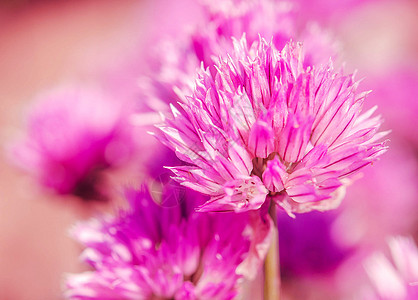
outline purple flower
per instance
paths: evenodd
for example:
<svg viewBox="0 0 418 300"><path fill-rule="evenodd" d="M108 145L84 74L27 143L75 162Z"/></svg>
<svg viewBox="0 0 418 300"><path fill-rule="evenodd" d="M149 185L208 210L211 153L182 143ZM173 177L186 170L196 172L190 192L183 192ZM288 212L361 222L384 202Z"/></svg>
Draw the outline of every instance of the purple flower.
<svg viewBox="0 0 418 300"><path fill-rule="evenodd" d="M249 45L258 40L260 35L267 40L271 40L277 49L282 49L290 39L296 39L304 42L305 56L304 64L309 65L319 63L326 63L330 57L336 56L336 51L337 45L326 32L321 31L315 23L305 24L301 26L298 22L301 9L289 1L259 0L222 0L220 1L204 1L204 6L209 22L197 30L192 37L194 48L198 57L208 66L212 65L215 61L210 57L215 55L215 57L224 53L223 49L231 50L231 46L225 46L230 43L231 37L239 39L245 32ZM198 42L203 40L203 45Z"/></svg>
<svg viewBox="0 0 418 300"><path fill-rule="evenodd" d="M110 101L97 91L78 89L60 89L43 95L40 102L33 108L29 117L26 136L12 148L15 163L35 176L41 184L56 191L60 194L72 194L85 198L93 198L100 197L100 173L105 169L118 166L125 162L131 153L133 144L124 111L119 103Z"/></svg>
<svg viewBox="0 0 418 300"><path fill-rule="evenodd" d="M257 209L265 202L267 196L280 205L289 213L331 209L338 205L344 190L344 185L352 175L365 166L372 163L386 148L383 143L377 141L387 133L378 131L381 121L380 117L371 117L375 109L360 114L366 94L357 92L358 82L354 81L353 75L348 76L334 70L331 64L324 66L304 67L301 44L290 43L280 52L274 45L261 40L248 47L245 37L234 42L235 50L215 65L216 72L202 71L199 75L194 92L178 109L172 106L172 116L161 125L162 141L174 150L179 158L188 165L172 168L177 180L187 187L211 196L210 200L200 207L200 211L215 211L232 210L236 212Z"/></svg>
<svg viewBox="0 0 418 300"><path fill-rule="evenodd" d="M268 248L270 233L271 222L257 214L242 214L226 213L212 214L195 212L193 204L201 200L202 195L187 192L188 201L179 201L177 206L161 206L154 201L146 188L140 191L128 190L126 195L130 205L129 209L120 212L118 217L95 219L86 224L79 224L73 231L76 238L86 246L81 258L93 267L93 271L69 276L66 282L66 297L70 299L234 299L244 275L257 272ZM177 192L172 186L164 191L158 202L166 203L166 198Z"/></svg>
<svg viewBox="0 0 418 300"><path fill-rule="evenodd" d="M205 68L209 67L211 72L215 71L213 67L220 55L224 56L233 50L232 37L240 39L245 32L249 45L258 40L260 34L267 40L272 40L277 49L282 49L291 38L303 41L305 52L305 65L320 63L327 63L330 57L336 57L337 45L326 32L321 31L314 23L302 28L297 27L297 16L298 12L290 2L266 0L234 0L210 1L204 0L202 7L203 11L202 22L193 25L188 31L171 38L164 39L153 52L151 78L143 77L141 81L142 90L149 106L156 111L168 110L167 102L185 101L184 95L192 94L195 72L202 64Z"/></svg>
<svg viewBox="0 0 418 300"><path fill-rule="evenodd" d="M372 299L403 300L412 300L418 298L418 250L412 238L400 237L395 237L388 240L393 262L389 261L383 253L376 253L367 260L366 259L365 267L370 279L378 295Z"/></svg>

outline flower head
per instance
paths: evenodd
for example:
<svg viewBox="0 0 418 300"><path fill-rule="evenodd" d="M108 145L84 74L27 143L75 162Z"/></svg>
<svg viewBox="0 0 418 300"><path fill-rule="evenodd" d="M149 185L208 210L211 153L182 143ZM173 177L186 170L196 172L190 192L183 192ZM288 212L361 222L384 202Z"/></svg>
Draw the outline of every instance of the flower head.
<svg viewBox="0 0 418 300"><path fill-rule="evenodd" d="M305 65L320 63L326 63L330 57L336 57L337 44L331 40L329 34L320 30L316 24L311 24L298 29L297 18L298 11L289 1L259 0L219 0L212 1L202 0L203 21L194 25L187 32L172 39L164 39L152 53L157 56L152 60L154 69L151 78L143 77L141 81L144 97L148 99L147 103L152 108L159 111L168 109L167 102L186 101L184 96L192 93L195 72L202 65L214 73L214 65L220 55L224 56L233 51L234 47L231 38L239 39L245 33L249 45L259 39L259 34L267 40L271 40L277 49L282 49L288 40L295 39L303 41L305 53Z"/></svg>
<svg viewBox="0 0 418 300"><path fill-rule="evenodd" d="M184 185L211 196L211 200L202 205L199 210L210 211L227 210L242 211L260 208L268 196L290 213L332 209L337 205L343 193L345 181L361 168L371 163L386 149L379 139L387 133L377 133L381 122L380 117L371 117L375 109L360 114L366 93L357 92L358 82L354 81L353 76L335 72L331 64L325 66L303 67L302 45L290 42L282 51L277 50L274 45L261 39L249 47L244 37L239 41L235 41L235 50L226 58L221 58L215 66L216 72L202 71L199 75L194 92L178 110L172 105L172 115L160 128L163 133L162 141L176 152L178 157L188 165L172 168L178 180Z"/></svg>
<svg viewBox="0 0 418 300"><path fill-rule="evenodd" d="M237 295L239 283L249 272L256 272L260 265L253 264L255 258L253 248L262 249L263 230L270 227L270 223L254 226L254 215L229 213L223 214L214 214L196 213L192 205L203 196L188 192L189 201L179 201L177 206L161 206L154 201L146 188L140 191L128 190L127 195L130 205L128 210L120 212L119 216L100 220L95 219L88 223L77 226L74 231L75 237L87 247L82 255L83 260L93 267L93 271L69 276L66 285L66 297L71 299L232 299ZM170 188L165 190L159 202L163 203L177 191ZM267 252L267 245L264 250L257 254ZM253 270L244 270L251 266ZM265 258L261 257L260 262Z"/></svg>
<svg viewBox="0 0 418 300"><path fill-rule="evenodd" d="M365 266L367 272L376 290L377 294L374 299L407 300L418 299L418 250L412 238L400 237L394 237L389 240L389 245L393 261L393 264L387 259L383 253L377 253L372 256L366 261Z"/></svg>
<svg viewBox="0 0 418 300"><path fill-rule="evenodd" d="M30 114L27 127L27 133L23 140L16 144L13 149L14 162L34 175L45 186L54 190L60 194L73 194L86 198L93 198L97 196L98 189L99 174L102 170L121 165L129 156L133 144L121 106L117 103L109 101L100 93L92 90L74 89L61 89L43 95Z"/></svg>

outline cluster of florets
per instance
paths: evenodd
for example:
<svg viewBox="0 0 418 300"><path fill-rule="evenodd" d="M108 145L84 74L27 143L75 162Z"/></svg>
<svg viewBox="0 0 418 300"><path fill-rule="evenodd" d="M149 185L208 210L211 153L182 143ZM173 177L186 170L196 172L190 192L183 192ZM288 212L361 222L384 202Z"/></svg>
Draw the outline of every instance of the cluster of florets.
<svg viewBox="0 0 418 300"><path fill-rule="evenodd" d="M131 126L126 118L127 110L119 103L111 100L101 92L92 89L74 88L61 88L41 96L39 101L31 112L28 123L28 131L25 137L13 146L13 159L18 165L32 173L41 184L60 194L73 194L85 199L102 198L102 171L123 165L131 156L134 146L132 137Z"/></svg>
<svg viewBox="0 0 418 300"><path fill-rule="evenodd" d="M76 239L86 246L81 258L93 267L93 271L69 276L66 283L67 288L66 297L72 299L233 299L239 290L239 283L246 277L251 276L250 272L256 273L268 248L261 250L263 241L260 236L268 239L270 222L260 224L259 220L254 222L254 217L248 214L201 214L195 212L192 203L199 202L201 196L188 193L188 198L179 198L176 206L163 206L156 203L146 187L139 191L127 190L126 197L129 202L129 209L120 212L118 217L110 217L79 224L72 231ZM166 189L159 201L167 204L177 191L173 189Z"/></svg>
<svg viewBox="0 0 418 300"><path fill-rule="evenodd" d="M309 211L313 209L326 210L336 206L344 189L344 181L361 168L371 163L386 149L383 143L378 141L386 134L377 132L381 122L380 117L371 117L374 109L360 114L366 93L359 93L353 76L334 71L332 65L304 68L302 45L291 42L281 51L262 39L248 46L244 36L240 41L234 41L235 49L228 57L220 58L214 74L204 69L199 75L194 92L178 109L172 105L172 114L160 128L163 133L162 141L174 150L179 158L188 165L172 168L177 180L186 186L211 196L211 200L200 207L200 211L217 211L232 210L237 212L259 208L269 197L290 213Z"/></svg>
<svg viewBox="0 0 418 300"><path fill-rule="evenodd" d="M154 51L153 69L151 77L143 77L140 83L147 103L151 108L164 111L168 109L167 104L180 100L184 101L186 97L192 93L194 87L193 83L196 73L202 64L204 68L209 68L209 72L215 72L214 65L220 55L225 57L235 50L231 38L239 39L245 33L248 44L258 41L260 36L267 40L271 40L277 49L282 49L290 39L304 40L305 57L304 64L306 66L328 62L330 57L336 57L338 45L327 32L321 31L317 25L313 23L298 30L297 17L298 11L291 2L285 1L262 0L248 1L221 0L223 1L203 1L204 15L201 23L175 39L164 39Z"/></svg>

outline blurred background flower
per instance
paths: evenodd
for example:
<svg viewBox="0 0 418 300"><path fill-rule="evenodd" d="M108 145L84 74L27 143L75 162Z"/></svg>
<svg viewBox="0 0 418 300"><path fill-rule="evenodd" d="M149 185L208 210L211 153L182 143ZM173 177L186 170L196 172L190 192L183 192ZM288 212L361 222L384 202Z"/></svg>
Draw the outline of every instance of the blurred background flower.
<svg viewBox="0 0 418 300"><path fill-rule="evenodd" d="M59 194L71 194L87 200L106 200L108 196L104 190L103 173L109 170L120 167L127 163L134 153L143 150L135 146L133 139L133 126L129 121L129 103L122 100L117 101L108 99L105 93L77 87L52 91L40 97L40 101L31 111L28 120L25 137L15 143L11 151L11 158L17 165L33 174L41 184L53 190Z"/></svg>

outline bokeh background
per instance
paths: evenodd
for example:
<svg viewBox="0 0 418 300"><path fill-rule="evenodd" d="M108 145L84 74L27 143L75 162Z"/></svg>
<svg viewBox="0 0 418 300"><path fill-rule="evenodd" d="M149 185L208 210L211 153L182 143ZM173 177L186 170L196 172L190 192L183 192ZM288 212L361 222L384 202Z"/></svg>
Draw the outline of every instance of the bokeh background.
<svg viewBox="0 0 418 300"><path fill-rule="evenodd" d="M24 129L26 116L37 95L51 87L68 84L114 85L114 97L140 101L138 91L140 74L146 69L147 53L157 40L167 35L173 36L184 26L199 19L199 9L195 1L145 0L81 0L61 1L1 0L0 5L0 138L2 149L0 157L0 299L8 300L61 299L61 286L64 273L81 271L84 267L78 261L81 248L68 236L68 230L77 220L89 218L99 211L113 211L115 204L74 202L71 196L58 196L38 186L32 179L10 163L8 146ZM282 239L301 255L297 264L288 259L289 266L282 273L287 297L295 299L334 299L351 298L353 290L361 286L366 279L362 274L362 260L371 250L384 248L387 236L398 234L410 235L418 239L418 131L417 127L418 99L418 1L408 1L334 1L328 0L308 1L298 0L294 2L301 7L301 22L316 22L338 41L341 52L338 63L346 62L346 71L358 70L357 78L363 78L363 89L374 89L368 100L368 106L379 105L379 110L385 120L384 129L393 129L390 138L390 151L349 188L343 204L337 212L330 214L329 220L315 221L316 216L300 217L302 224L289 230L303 237L304 243L295 242L284 234ZM120 171L108 176L114 184L115 198L120 194L120 187L141 181L140 166L137 173ZM334 246L340 249L344 258L335 257L332 263L320 263L320 256L327 243L319 240L323 233L329 235ZM305 232L311 221L321 234ZM307 289L319 291L306 294ZM309 265L314 259L319 265ZM141 159L153 159L149 156Z"/></svg>

